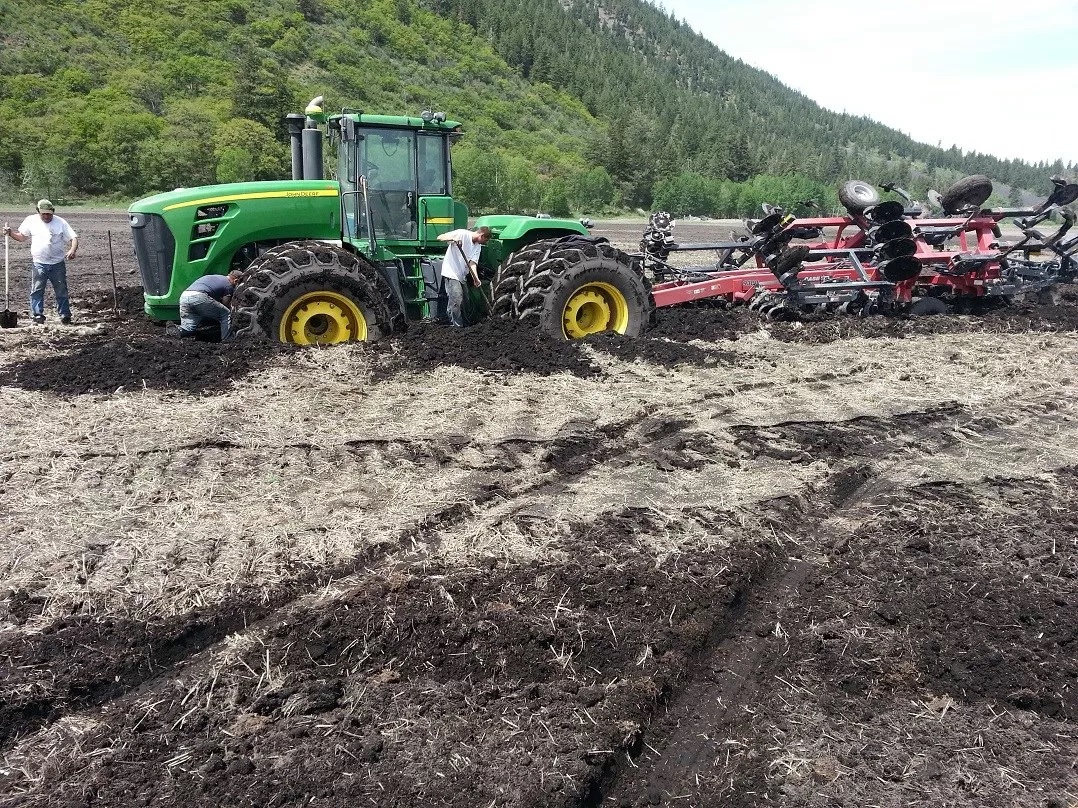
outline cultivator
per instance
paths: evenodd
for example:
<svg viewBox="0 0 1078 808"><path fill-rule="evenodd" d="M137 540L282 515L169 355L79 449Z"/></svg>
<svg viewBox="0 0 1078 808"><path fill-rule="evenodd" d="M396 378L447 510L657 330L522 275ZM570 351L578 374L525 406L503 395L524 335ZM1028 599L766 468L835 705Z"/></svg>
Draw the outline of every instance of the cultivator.
<svg viewBox="0 0 1078 808"><path fill-rule="evenodd" d="M933 199L945 215L926 218L926 208L893 184L882 187L903 199L882 201L876 188L857 180L846 183L838 193L848 215L833 217L796 217L776 207L765 205L763 218L746 223L749 234L726 242L683 244L674 240L674 220L666 213L652 214L634 259L637 269L651 279L655 307L703 301L746 305L778 320L822 310L864 315L886 310L925 314L967 310L980 298L1049 300L1056 284L1073 282L1078 270L1078 236L1066 237L1074 222L1074 214L1062 207L1078 200L1078 185L1053 177L1054 192L1034 209L981 209L993 190L988 178L977 176L964 179ZM670 256L685 252L713 252L717 259L710 266L676 267ZM1023 235L1017 243L1001 244L1000 222L1010 219ZM1058 209L1063 223L1049 236L1036 229Z"/></svg>

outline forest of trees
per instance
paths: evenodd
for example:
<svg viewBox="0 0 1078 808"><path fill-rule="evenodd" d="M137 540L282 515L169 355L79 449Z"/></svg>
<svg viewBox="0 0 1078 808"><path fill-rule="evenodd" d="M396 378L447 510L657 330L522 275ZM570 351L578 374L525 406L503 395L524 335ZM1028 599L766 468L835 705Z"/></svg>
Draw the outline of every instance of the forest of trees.
<svg viewBox="0 0 1078 808"><path fill-rule="evenodd" d="M271 0L257 4L226 0L58 0L45 4L0 0L0 197L125 200L172 187L287 176L288 151L282 116L325 94L330 109L347 106L387 114L413 114L432 106L465 123L465 138L454 151L456 194L476 211L596 213L665 207L676 214L748 215L763 201L787 205L808 198L833 207L837 185L848 178L895 182L922 198L929 187L942 189L965 174L987 173L1015 204L1022 191L1045 195L1050 173L1075 174L1072 164L1036 164L929 146L867 119L830 112L761 71L733 59L666 12L639 0Z"/></svg>

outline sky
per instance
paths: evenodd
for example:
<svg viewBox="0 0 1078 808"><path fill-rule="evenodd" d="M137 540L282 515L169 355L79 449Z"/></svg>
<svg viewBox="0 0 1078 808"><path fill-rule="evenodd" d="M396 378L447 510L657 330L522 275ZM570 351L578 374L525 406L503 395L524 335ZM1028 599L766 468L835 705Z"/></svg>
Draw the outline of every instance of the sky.
<svg viewBox="0 0 1078 808"><path fill-rule="evenodd" d="M674 15L730 55L764 71L828 109L868 117L907 134L921 142L1028 161L1078 162L1078 5L1074 0L1038 0L1027 5L1015 0L901 0L895 3L851 0L649 0Z"/></svg>

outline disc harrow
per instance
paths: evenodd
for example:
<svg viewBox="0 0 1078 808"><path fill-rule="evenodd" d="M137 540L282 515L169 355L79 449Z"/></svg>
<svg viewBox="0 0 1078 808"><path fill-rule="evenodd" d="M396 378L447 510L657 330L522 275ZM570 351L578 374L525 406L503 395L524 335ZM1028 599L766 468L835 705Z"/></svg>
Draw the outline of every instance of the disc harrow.
<svg viewBox="0 0 1078 808"><path fill-rule="evenodd" d="M824 311L861 315L893 311L915 314L969 308L980 298L1040 300L1059 283L1073 283L1078 272L1078 235L1067 237L1076 217L1066 206L1078 200L1078 185L1053 176L1053 193L1034 209L981 208L993 190L988 178L976 176L959 181L945 193L929 195L944 212L942 216L928 215L928 209L896 185L881 186L902 199L881 201L878 191L867 183L852 180L839 190L847 215L797 217L774 205L763 205L763 218L746 221L747 233L721 242L679 243L674 236L675 221L666 211L652 214L633 259L638 270L650 278L656 308L704 301L747 305L773 319L790 319L804 313ZM709 251L716 257L711 265L686 267L673 264L672 254ZM1011 245L1001 241L1000 223L1011 219L1023 237ZM1063 222L1050 235L1036 229L1057 212Z"/></svg>

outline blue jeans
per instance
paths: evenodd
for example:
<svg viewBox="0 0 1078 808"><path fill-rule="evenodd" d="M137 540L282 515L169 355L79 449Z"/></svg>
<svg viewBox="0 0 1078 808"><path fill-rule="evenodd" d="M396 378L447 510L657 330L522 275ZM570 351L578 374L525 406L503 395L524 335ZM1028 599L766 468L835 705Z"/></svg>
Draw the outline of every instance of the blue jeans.
<svg viewBox="0 0 1078 808"><path fill-rule="evenodd" d="M230 324L230 309L214 299L207 294L195 291L182 293L179 302L179 310L181 319L180 327L184 332L193 333L206 320L219 323L222 342L228 338Z"/></svg>
<svg viewBox="0 0 1078 808"><path fill-rule="evenodd" d="M30 296L30 308L32 317L44 317L44 295L47 282L51 282L56 300L57 310L62 319L71 316L66 275L66 263L63 261L53 264L32 263L32 282Z"/></svg>
<svg viewBox="0 0 1078 808"><path fill-rule="evenodd" d="M466 325L463 316L462 308L464 300L465 290L464 283L453 278L447 276L443 278L446 297L446 313L452 326L462 327Z"/></svg>

